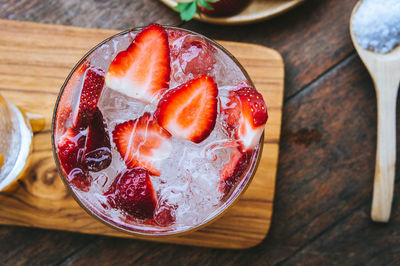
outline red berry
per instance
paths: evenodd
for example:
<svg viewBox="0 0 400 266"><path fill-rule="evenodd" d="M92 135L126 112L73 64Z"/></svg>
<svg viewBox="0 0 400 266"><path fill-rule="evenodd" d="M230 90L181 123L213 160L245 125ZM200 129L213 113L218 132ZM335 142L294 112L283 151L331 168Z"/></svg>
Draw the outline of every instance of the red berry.
<svg viewBox="0 0 400 266"><path fill-rule="evenodd" d="M84 171L80 168L75 168L71 170L67 177L69 183L73 185L82 191L87 192L91 189L90 188L92 181L92 177L90 176L88 172Z"/></svg>
<svg viewBox="0 0 400 266"><path fill-rule="evenodd" d="M217 103L218 89L216 84L211 77L201 76L167 92L159 102L155 115L159 124L175 137L186 139L196 143L200 143L209 136L215 125L217 114Z"/></svg>
<svg viewBox="0 0 400 266"><path fill-rule="evenodd" d="M73 127L79 130L83 130L87 128L92 118L97 107L97 104L104 86L104 74L102 71L92 67L90 67L86 72L86 73L81 93L80 98L78 109L76 113L74 122Z"/></svg>
<svg viewBox="0 0 400 266"><path fill-rule="evenodd" d="M258 144L268 118L267 108L261 94L253 88L249 87L243 87L238 90L230 92L228 104L222 110L222 115L227 126L228 131L234 131L234 136L238 141L241 146L241 151L245 152L254 148Z"/></svg>
<svg viewBox="0 0 400 266"><path fill-rule="evenodd" d="M91 182L91 178L86 171L82 170L83 166L82 161L84 150L85 141L86 137L76 130L71 128L69 128L66 132L61 138L57 146L58 152L58 156L60 161L61 167L66 177L68 182L74 185L79 189L84 191L88 191L90 187Z"/></svg>
<svg viewBox="0 0 400 266"><path fill-rule="evenodd" d="M89 171L97 172L106 168L110 165L112 159L111 150L111 146L110 141L103 118L101 111L97 107L92 118L89 124L88 130L88 134L86 139L84 159L84 164Z"/></svg>
<svg viewBox="0 0 400 266"><path fill-rule="evenodd" d="M147 170L143 168L134 168L125 170L117 176L110 188L104 195L107 196L110 206L124 211L135 218L140 219L152 219L157 203L155 193Z"/></svg>
<svg viewBox="0 0 400 266"><path fill-rule="evenodd" d="M113 140L116 145L117 149L128 168L141 167L148 169L150 174L158 176L161 174L158 165L159 161L169 157L172 150L171 140L170 142L171 135L159 125L151 113L145 113L143 116L135 120L131 120L117 125L112 133L113 135Z"/></svg>
<svg viewBox="0 0 400 266"><path fill-rule="evenodd" d="M67 129L67 121L69 120L72 113L72 107L69 105L59 105L58 110L56 114L56 136L59 136L65 133Z"/></svg>
<svg viewBox="0 0 400 266"><path fill-rule="evenodd" d="M249 165L252 154L252 152L248 152L244 153L240 152L238 149L234 149L231 154L230 161L225 165L223 169L220 173L221 177L219 184L219 188L221 192L227 195L238 182L244 173L247 169Z"/></svg>
<svg viewBox="0 0 400 266"><path fill-rule="evenodd" d="M81 83L85 72L89 66L87 62L85 61L80 64L72 74L67 83L64 89L59 101L58 106L56 117L56 136L60 136L65 133L67 129L66 124L70 117L72 113L72 103L73 95L74 91L78 89L78 87Z"/></svg>
<svg viewBox="0 0 400 266"><path fill-rule="evenodd" d="M111 64L106 75L106 85L111 88L130 97L149 103L156 99L168 88L168 84L170 77L170 54L168 40L168 36L164 29L160 25L152 24L143 29L136 37L128 49L119 53L115 58Z"/></svg>

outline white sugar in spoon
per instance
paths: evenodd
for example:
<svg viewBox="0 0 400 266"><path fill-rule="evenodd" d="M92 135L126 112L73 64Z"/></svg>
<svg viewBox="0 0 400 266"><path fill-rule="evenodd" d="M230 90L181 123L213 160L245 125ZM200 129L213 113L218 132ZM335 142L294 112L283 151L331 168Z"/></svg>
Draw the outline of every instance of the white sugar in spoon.
<svg viewBox="0 0 400 266"><path fill-rule="evenodd" d="M371 216L372 220L376 222L388 222L390 217L394 186L396 154L396 105L398 89L400 81L400 46L386 54L380 54L365 49L358 44L352 28L354 15L360 5L360 0L355 6L352 12L350 22L350 30L351 38L355 48L370 74L374 83L377 97L378 123L376 158L375 172Z"/></svg>

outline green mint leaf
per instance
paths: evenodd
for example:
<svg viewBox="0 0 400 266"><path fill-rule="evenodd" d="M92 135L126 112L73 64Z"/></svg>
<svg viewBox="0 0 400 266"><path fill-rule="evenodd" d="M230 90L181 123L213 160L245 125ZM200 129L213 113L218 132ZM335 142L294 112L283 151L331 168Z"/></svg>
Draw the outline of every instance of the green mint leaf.
<svg viewBox="0 0 400 266"><path fill-rule="evenodd" d="M190 2L185 2L183 3L178 3L178 5L177 5L173 8L174 10L179 12L180 13L184 11L187 7L187 6L191 4Z"/></svg>
<svg viewBox="0 0 400 266"><path fill-rule="evenodd" d="M192 19L196 13L197 9L197 4L195 0L194 2L190 2L186 7L180 14L181 19L184 21L188 21Z"/></svg>
<svg viewBox="0 0 400 266"><path fill-rule="evenodd" d="M213 10L212 6L205 0L198 0L198 4L204 8L208 10Z"/></svg>

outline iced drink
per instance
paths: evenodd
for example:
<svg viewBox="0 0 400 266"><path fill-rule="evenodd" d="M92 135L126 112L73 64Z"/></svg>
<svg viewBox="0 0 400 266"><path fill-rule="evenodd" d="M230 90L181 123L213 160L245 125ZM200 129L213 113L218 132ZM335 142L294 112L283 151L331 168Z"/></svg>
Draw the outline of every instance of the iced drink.
<svg viewBox="0 0 400 266"><path fill-rule="evenodd" d="M174 234L194 229L211 221L225 210L242 192L251 178L260 150L261 138L267 118L267 110L261 94L254 89L247 75L237 62L220 46L200 35L179 29L152 24L143 29L133 30L116 35L97 46L77 65L64 85L57 102L53 125L53 138L57 162L63 177L77 199L89 212L108 224L126 231L141 234Z"/></svg>

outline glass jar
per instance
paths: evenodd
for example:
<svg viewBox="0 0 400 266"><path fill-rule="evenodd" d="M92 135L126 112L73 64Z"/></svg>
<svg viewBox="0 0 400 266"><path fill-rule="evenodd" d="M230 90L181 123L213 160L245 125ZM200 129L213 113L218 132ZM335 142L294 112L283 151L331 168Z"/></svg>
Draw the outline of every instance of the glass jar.
<svg viewBox="0 0 400 266"><path fill-rule="evenodd" d="M4 98L0 94L0 172L0 191L10 188L20 176L22 176L28 167L32 146L32 137L33 135L30 124L24 115L15 105Z"/></svg>

